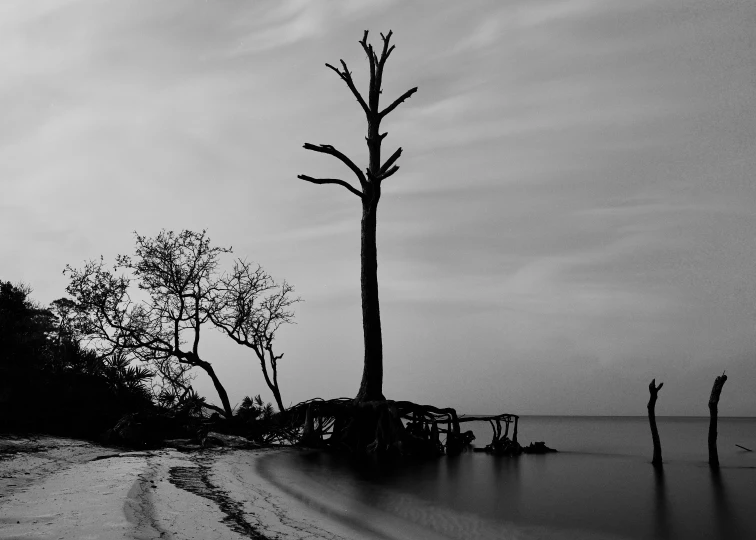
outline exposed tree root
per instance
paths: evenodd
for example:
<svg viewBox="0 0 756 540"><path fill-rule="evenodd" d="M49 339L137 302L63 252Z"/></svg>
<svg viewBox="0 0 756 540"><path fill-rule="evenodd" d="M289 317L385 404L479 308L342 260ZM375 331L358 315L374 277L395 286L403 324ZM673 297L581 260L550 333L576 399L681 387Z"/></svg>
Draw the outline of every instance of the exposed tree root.
<svg viewBox="0 0 756 540"><path fill-rule="evenodd" d="M348 398L330 400L314 399L293 406L287 411L282 425L293 443L310 447L324 447L356 453L426 457L460 454L476 438L471 431L461 432L460 423L475 421L489 421L493 430L493 438L491 443L481 450L494 454L517 455L524 453L541 453L552 451L542 443L535 443L523 449L517 441L517 430L518 416L509 414L482 416L458 416L454 408L442 408L405 401L388 400L359 402ZM505 427L502 434L502 422Z"/></svg>

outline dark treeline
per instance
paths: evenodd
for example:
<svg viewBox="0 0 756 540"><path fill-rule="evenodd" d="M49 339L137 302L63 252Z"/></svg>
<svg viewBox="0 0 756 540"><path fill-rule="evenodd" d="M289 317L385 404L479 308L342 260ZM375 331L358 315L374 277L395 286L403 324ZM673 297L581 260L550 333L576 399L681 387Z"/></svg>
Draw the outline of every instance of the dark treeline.
<svg viewBox="0 0 756 540"><path fill-rule="evenodd" d="M183 373L183 388L170 387L169 374L160 372L167 366L156 365L154 370L148 363L140 361L117 349L106 355L86 346L82 334L76 331L73 321L78 306L72 300L64 298L55 301L47 308L31 298L32 289L29 285L0 281L0 432L39 433L94 439L134 446L157 444L165 438L184 437L198 441L211 429L240 433L255 438L265 432L265 425L274 417L274 409L259 396L244 399L235 409L233 421L221 417L190 385L191 378Z"/></svg>
<svg viewBox="0 0 756 540"><path fill-rule="evenodd" d="M144 367L132 365L117 355L102 359L93 351L83 348L61 316L70 306L66 300L55 301L50 307L41 306L31 298L31 288L26 285L0 281L0 404L2 411L0 418L0 429L19 431L39 431L76 436L93 436L111 427L127 412L146 409L151 406L152 400L147 382L153 373Z"/></svg>
<svg viewBox="0 0 756 540"><path fill-rule="evenodd" d="M30 285L0 281L0 431L45 433L97 439L134 446L157 444L168 438L205 439L211 430L264 439L267 424L274 421L274 408L258 395L233 406L209 358L199 351L200 337L211 331L222 333L253 354L247 356L259 365L280 412L285 410L278 381L277 363L284 354L275 352L274 343L278 327L292 321L293 288L285 282L278 284L260 267L238 259L229 272L220 273L218 256L232 250L212 246L205 233L161 231L156 237L137 236L134 256L118 256L115 266L106 266L102 259L85 263L80 269L66 267L68 296L44 306L32 299ZM221 407L208 401L191 386L196 376L204 371L213 381Z"/></svg>

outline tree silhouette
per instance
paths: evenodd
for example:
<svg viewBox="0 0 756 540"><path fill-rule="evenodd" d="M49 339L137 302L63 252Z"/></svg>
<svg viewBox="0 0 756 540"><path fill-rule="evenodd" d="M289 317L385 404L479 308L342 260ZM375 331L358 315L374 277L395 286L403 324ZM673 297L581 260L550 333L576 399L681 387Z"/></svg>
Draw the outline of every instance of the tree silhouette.
<svg viewBox="0 0 756 540"><path fill-rule="evenodd" d="M411 88L382 110L379 105L385 64L395 47L390 44L392 32L380 36L383 42L380 56L369 42L367 29L360 43L369 60L370 78L367 101L358 91L346 63L340 59L341 69L329 64L325 65L335 72L348 87L365 113L368 126L366 139L369 153L369 164L364 173L351 159L331 145L304 143L305 149L333 156L349 167L357 178L360 188L356 188L344 180L332 178L317 178L299 174L300 179L317 184L339 184L361 199L362 205L361 232L361 291L364 345L364 366L361 384L356 398L356 402L384 400L382 388L383 376L383 356L377 273L377 256L376 235L377 209L381 194L381 182L396 173L399 168L396 163L402 152L402 147L398 148L385 162L381 163L381 143L388 133L380 133L380 122L398 106L417 91L417 87Z"/></svg>
<svg viewBox="0 0 756 540"><path fill-rule="evenodd" d="M284 353L275 354L274 347L276 333L280 325L293 322L293 313L289 308L300 299L290 297L294 289L285 281L279 285L259 266L254 267L246 261L236 260L232 273L222 276L217 285L217 292L214 296L209 317L216 326L238 344L245 346L253 351L259 361L266 383L273 394L277 405L281 412L285 411L279 387L277 366Z"/></svg>
<svg viewBox="0 0 756 540"><path fill-rule="evenodd" d="M226 391L215 373L211 363L200 357L199 346L202 329L206 328L217 281L215 274L219 256L231 249L212 246L204 230L200 233L184 230L178 234L163 230L154 238L137 235L135 258L119 255L113 271L106 267L102 259L88 262L81 271L68 266L64 272L71 279L66 291L75 299L80 316L79 327L82 333L90 337L90 344L103 356L126 350L160 367L161 362L177 362L182 365L201 368L211 378L222 404L222 414L231 419L233 412ZM136 281L137 291L132 285L132 280ZM116 275L119 270L129 274Z"/></svg>

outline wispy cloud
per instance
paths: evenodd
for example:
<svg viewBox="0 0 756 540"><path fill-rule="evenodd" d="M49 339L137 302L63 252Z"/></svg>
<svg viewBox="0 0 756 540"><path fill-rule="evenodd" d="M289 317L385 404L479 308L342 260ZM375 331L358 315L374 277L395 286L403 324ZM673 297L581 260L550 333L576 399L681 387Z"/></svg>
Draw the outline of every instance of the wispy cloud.
<svg viewBox="0 0 756 540"><path fill-rule="evenodd" d="M236 47L232 50L232 54L239 55L262 52L270 49L294 44L302 41L320 37L332 27L339 25L345 20L355 19L387 8L394 0L369 1L365 0L312 1L306 0L284 0L279 2L268 2L257 4L255 8L244 13L234 24L235 29L241 34Z"/></svg>

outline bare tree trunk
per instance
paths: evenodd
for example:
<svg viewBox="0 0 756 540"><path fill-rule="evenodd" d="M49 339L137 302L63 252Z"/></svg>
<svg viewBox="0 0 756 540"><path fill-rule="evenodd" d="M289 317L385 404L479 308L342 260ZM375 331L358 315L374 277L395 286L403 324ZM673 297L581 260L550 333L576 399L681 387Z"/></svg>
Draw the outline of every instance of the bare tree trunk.
<svg viewBox="0 0 756 540"><path fill-rule="evenodd" d="M274 395L275 400L280 412L284 412L285 408L283 404L280 392L276 384L275 386L271 388L271 390Z"/></svg>
<svg viewBox="0 0 756 540"><path fill-rule="evenodd" d="M277 368L273 365L273 381L269 376L265 362L264 353L260 360L263 374L267 385L273 394L275 400L280 412L284 412L285 411L277 381Z"/></svg>
<svg viewBox="0 0 756 540"><path fill-rule="evenodd" d="M385 399L382 390L383 373L382 340L378 290L377 264L376 224L378 198L381 194L377 193L370 197L366 197L363 203L363 213L361 225L361 286L363 322L364 354L363 374L359 390L356 398L357 402L381 400Z"/></svg>
<svg viewBox="0 0 756 540"><path fill-rule="evenodd" d="M233 412L227 393L225 389L216 375L212 366L210 363L200 360L195 364L200 367L209 375L213 382L215 388L221 401L226 418L230 420L233 416Z"/></svg>
<svg viewBox="0 0 756 540"><path fill-rule="evenodd" d="M654 378L649 385L650 398L647 407L650 426L653 444L653 453L652 464L656 466L661 466L663 462L660 440L655 417L655 406L657 399L658 392L664 384L662 383L656 386Z"/></svg>
<svg viewBox="0 0 756 540"><path fill-rule="evenodd" d="M710 421L708 435L708 440L709 462L710 467L717 469L719 468L719 464L717 446L716 442L717 438L717 427L718 403L723 386L727 378L723 371L723 375L716 377L715 381L712 388L708 405L710 413Z"/></svg>
<svg viewBox="0 0 756 540"><path fill-rule="evenodd" d="M363 375L359 390L355 399L359 402L366 401L385 400L382 390L383 371L382 338L378 289L377 264L377 209L381 193L380 183L376 181L365 186L362 201L363 210L361 224L361 292L363 323L364 353ZM377 178L380 174L381 162L381 142L382 138L379 134L380 118L378 111L379 90L377 81L371 80L369 103L372 114L368 116L368 133L366 139L369 152L369 177Z"/></svg>
<svg viewBox="0 0 756 540"><path fill-rule="evenodd" d="M322 441L319 433L315 431L314 416L315 414L312 403L307 407L306 412L305 421L302 435L300 439L299 444L303 446L317 446Z"/></svg>
<svg viewBox="0 0 756 540"><path fill-rule="evenodd" d="M278 408L280 412L284 412L285 408L283 404L279 388L276 380L276 382L271 381L265 369L263 370L264 377L269 388L273 394Z"/></svg>

